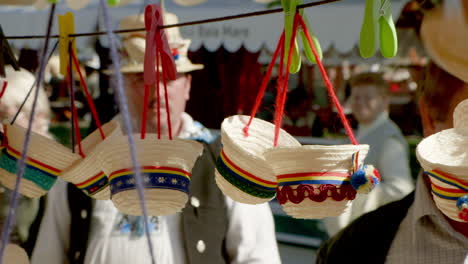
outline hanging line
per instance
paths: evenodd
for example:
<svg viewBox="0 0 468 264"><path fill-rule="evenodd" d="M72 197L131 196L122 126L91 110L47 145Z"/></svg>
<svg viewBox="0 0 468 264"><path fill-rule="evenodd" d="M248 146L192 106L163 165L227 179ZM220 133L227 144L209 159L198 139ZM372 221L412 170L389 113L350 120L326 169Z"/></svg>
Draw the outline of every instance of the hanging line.
<svg viewBox="0 0 468 264"><path fill-rule="evenodd" d="M288 50L287 59L287 63L286 68L280 70L286 72L284 79L278 86L277 104L277 108L275 114L275 127L274 142L274 146L277 146L279 138L279 134L284 113L284 108L286 100L288 89L288 85L290 73L290 68L292 61L292 57L294 50L294 45L296 38L297 30L299 23L297 18L298 14L297 12L294 20L293 31L290 40L284 40L286 41L290 41L290 49ZM284 45L283 48L284 50Z"/></svg>
<svg viewBox="0 0 468 264"><path fill-rule="evenodd" d="M115 74L116 82L115 90L117 99L122 116L124 128L126 132L128 140L130 152L137 189L144 217L145 229L148 244L148 248L150 255L152 264L156 264L152 240L150 235L150 231L147 211L142 178L141 172L136 155L136 146L132 135L133 133L127 102L124 91L122 74L120 71L120 64L119 57L116 45L117 40L112 30L112 25L107 4L105 0L100 0L100 5L103 12L103 16L107 30L106 32L109 39L109 46Z"/></svg>
<svg viewBox="0 0 468 264"><path fill-rule="evenodd" d="M321 61L313 41L310 35L306 25L302 17L296 12L296 16L298 16L298 20L305 34L313 53L318 65L328 91L329 95L331 98L333 103L337 109L338 114L350 140L352 144L357 145L359 144L355 137L354 133L345 115L342 107L335 93L333 86L330 81L327 73Z"/></svg>
<svg viewBox="0 0 468 264"><path fill-rule="evenodd" d="M36 85L37 81L37 79L35 79L35 80L31 86L25 98L18 109L10 123L12 125L14 124L16 120L23 108L33 90ZM48 57L47 58L46 63L47 65L50 59L53 55L58 46L58 40L57 40L54 45Z"/></svg>
<svg viewBox="0 0 468 264"><path fill-rule="evenodd" d="M73 60L76 71L77 70L80 80L80 82L84 90L87 102L96 125L100 133L101 138L104 139L106 138L102 128L102 126L97 112L94 101L90 93L86 82L81 71L79 63L76 55L74 51L72 49L70 54Z"/></svg>
<svg viewBox="0 0 468 264"><path fill-rule="evenodd" d="M79 124L78 119L78 114L75 102L75 97L74 80L72 60L72 56L69 56L69 63L67 67L67 85L69 89L70 95L71 118L71 130L72 148L72 152L75 153L75 146L78 145L78 153L83 159L85 156L82 149L81 142L81 136ZM71 44L69 50L71 53ZM75 141L78 143L75 145Z"/></svg>
<svg viewBox="0 0 468 264"><path fill-rule="evenodd" d="M51 31L56 5L52 3L50 10L47 27L47 30L44 47L42 51L40 64L36 86L37 86L34 96L31 113L26 133L20 160L19 159L17 167L18 167L15 185L11 200L7 218L3 229L0 247L0 264L3 264L4 257L3 259L5 249L10 240L10 236L18 204L19 193L19 189L22 177L23 177L26 166L27 153L30 141L30 138L38 99L40 83L42 83L45 66L47 61L46 56L50 38L49 38Z"/></svg>
<svg viewBox="0 0 468 264"><path fill-rule="evenodd" d="M227 16L215 18L199 20L192 21L175 24L171 24L162 26L161 29L173 28L178 27L182 27L219 22L237 19L250 17L261 16L271 14L284 12L283 8L278 8L276 9L266 10ZM323 0L299 5L298 4L297 9L301 9L316 6L337 2L344 0ZM104 35L108 33L105 31L96 31L98 32L80 33L70 34L69 37L80 37L95 36ZM30 39L45 38L45 36L39 35L24 35L22 36L5 36L5 39ZM145 28L133 28L135 29L117 30L111 32L115 34L120 34L136 32L145 31ZM59 35L52 35L51 38L59 38Z"/></svg>
<svg viewBox="0 0 468 264"><path fill-rule="evenodd" d="M269 65L266 73L264 77L259 91L255 100L255 103L252 110L249 121L243 129L244 135L248 137L248 131L252 122L255 117L258 110L262 102L263 97L271 77L272 71L282 46L284 45L284 41L285 35L283 29L283 31L277 45Z"/></svg>

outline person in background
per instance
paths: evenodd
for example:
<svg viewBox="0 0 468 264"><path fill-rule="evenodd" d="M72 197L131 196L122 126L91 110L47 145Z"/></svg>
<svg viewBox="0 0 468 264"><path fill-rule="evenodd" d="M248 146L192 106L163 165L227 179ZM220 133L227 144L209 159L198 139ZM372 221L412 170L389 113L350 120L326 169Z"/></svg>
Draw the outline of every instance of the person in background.
<svg viewBox="0 0 468 264"><path fill-rule="evenodd" d="M434 263L455 264L468 263L468 223L453 220L438 209L431 195L432 189L430 181L426 175L420 174L417 180L415 191L401 200L391 203L361 217L323 245L319 251L317 259L317 264L353 263L420 264ZM432 61L427 68L424 83L420 92L419 105L423 128L425 137L453 127L453 111L460 102L468 98L468 0L446 0L436 2L428 1L420 3L430 7L424 11L420 32L424 46ZM445 43L451 43L450 48Z"/></svg>
<svg viewBox="0 0 468 264"><path fill-rule="evenodd" d="M173 134L181 138L196 140L203 143L205 147L204 152L195 165L192 171L189 202L181 213L168 216L151 216L149 220L151 228L149 231L153 241L156 262L167 264L202 263L267 263L275 264L280 262L275 234L273 217L268 204L258 205L248 205L235 202L222 194L215 184L214 177L215 161L220 149L220 142L202 125L185 112L186 102L190 99L191 85L191 77L190 72L202 69L203 65L191 63L187 56L190 40L183 39L176 27L166 30L169 44L173 52L178 74L176 79L168 82L168 96ZM62 182L52 189L32 260L33 264L61 264L65 262L90 264L99 263L125 264L132 263L145 264L151 262L141 216L131 216L122 214L116 209L111 201L92 201L75 188ZM148 107L147 132L157 133L157 111L156 94L152 86L150 104L142 106L142 100L144 92L143 61L145 49L145 35L124 35L123 44L126 61L121 69L123 74L131 118L134 132L139 132L143 108ZM144 27L144 15L125 17L121 22L120 29L137 28ZM177 24L177 17L173 14L165 13L164 18L166 24ZM168 130L166 122L161 122L161 135L168 136ZM164 100L160 107L162 121L167 119Z"/></svg>
<svg viewBox="0 0 468 264"><path fill-rule="evenodd" d="M5 89L3 95L0 99L0 119L3 125L11 122L22 104L35 81L34 75L22 68L17 72L10 66L5 66L6 78L0 78L0 87L1 89L6 81ZM11 237L11 241L24 247L29 254L31 254L37 230L35 231L32 225L38 215L40 204L39 199L32 199L20 195L16 218ZM51 117L51 112L48 99L44 91L41 86L39 93L32 130L37 133L50 137L49 129ZM2 228L7 217L12 191L0 185L0 228ZM27 127L31 115L33 96L30 96L24 106L19 113L15 123L20 126ZM3 131L3 126L0 126L0 131Z"/></svg>
<svg viewBox="0 0 468 264"><path fill-rule="evenodd" d="M389 117L388 109L389 105L388 85L380 73L361 73L351 78L350 83L351 88L350 103L353 115L358 122L358 130L356 136L360 144L367 144L371 147L364 163L374 165L378 170L382 179L379 185L370 194L362 196L358 196L347 211L339 217L326 219L325 222L329 235L333 235L363 214L376 209L384 204L401 199L411 192L414 188L413 180L411 176L409 165L409 154L408 145L399 128Z"/></svg>

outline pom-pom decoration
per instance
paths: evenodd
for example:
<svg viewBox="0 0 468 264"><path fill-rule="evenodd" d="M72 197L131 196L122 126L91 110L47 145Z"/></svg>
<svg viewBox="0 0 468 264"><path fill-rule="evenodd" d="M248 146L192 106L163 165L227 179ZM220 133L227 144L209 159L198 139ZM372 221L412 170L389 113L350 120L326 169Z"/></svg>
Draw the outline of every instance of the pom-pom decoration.
<svg viewBox="0 0 468 264"><path fill-rule="evenodd" d="M379 173L377 169L372 165L359 165L359 151L352 155L353 162L353 166L352 171L353 172L350 178L350 182L352 186L358 193L363 194L367 194L371 192L380 182L381 178Z"/></svg>
<svg viewBox="0 0 468 264"><path fill-rule="evenodd" d="M468 195L465 195L457 199L457 203L456 204L459 210L460 210L458 216L461 220L468 222Z"/></svg>

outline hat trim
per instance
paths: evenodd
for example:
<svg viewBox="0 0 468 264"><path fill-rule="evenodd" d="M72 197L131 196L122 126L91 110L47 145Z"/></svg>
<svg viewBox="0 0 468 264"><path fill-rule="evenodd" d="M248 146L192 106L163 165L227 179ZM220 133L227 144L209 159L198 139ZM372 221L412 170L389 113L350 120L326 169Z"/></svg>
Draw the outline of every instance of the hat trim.
<svg viewBox="0 0 468 264"><path fill-rule="evenodd" d="M37 164L33 164L27 163L25 169L23 177L26 179L31 181L43 190L48 191L55 183L57 179L57 176L45 170L41 169ZM8 147L3 149L3 154L0 158L0 167L9 173L13 174L17 174L17 163L19 159L11 150L13 150Z"/></svg>
<svg viewBox="0 0 468 264"><path fill-rule="evenodd" d="M107 177L104 172L99 172L99 173L85 181L81 183L75 184L78 188L84 191L89 195L94 195L101 191L107 187L109 182Z"/></svg>
<svg viewBox="0 0 468 264"><path fill-rule="evenodd" d="M452 186L456 187L465 191L468 192L468 182L465 182L454 177L447 173L443 172L439 170L434 170L430 171L426 171L425 174L440 181Z"/></svg>
<svg viewBox="0 0 468 264"><path fill-rule="evenodd" d="M338 202L345 200L354 200L356 196L356 191L350 184L340 185L322 184L324 185L315 186L308 184L301 184L295 189L291 186L284 186L281 188L278 187L277 192L277 198L280 204L283 205L287 203L288 201L295 204L299 204L303 202L307 197L312 201L320 203L330 198ZM318 193L315 191L318 190Z"/></svg>
<svg viewBox="0 0 468 264"><path fill-rule="evenodd" d="M441 198L449 200L457 200L461 197L468 194L468 192L458 189L445 188L437 185L433 183L431 183L431 192Z"/></svg>
<svg viewBox="0 0 468 264"><path fill-rule="evenodd" d="M189 193L190 173L177 168L167 167L160 167L146 166L141 169L144 177L144 189L166 189L180 191L184 193ZM111 196L121 192L136 189L134 174L133 169L123 169L115 172L111 174L110 178Z"/></svg>
<svg viewBox="0 0 468 264"><path fill-rule="evenodd" d="M224 149L222 149L219 159L221 164L225 166L236 175L248 181L248 182L252 182L262 188L270 190L276 188L277 184L276 182L268 181L264 179L258 177L244 170L238 166L228 158L224 151Z"/></svg>

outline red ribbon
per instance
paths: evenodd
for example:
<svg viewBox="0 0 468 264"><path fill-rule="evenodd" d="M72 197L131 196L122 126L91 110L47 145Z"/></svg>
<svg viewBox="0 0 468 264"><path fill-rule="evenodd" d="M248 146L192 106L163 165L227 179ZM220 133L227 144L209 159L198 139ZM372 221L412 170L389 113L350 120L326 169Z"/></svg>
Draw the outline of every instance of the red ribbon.
<svg viewBox="0 0 468 264"><path fill-rule="evenodd" d="M7 87L8 83L7 81L4 81L2 86L2 90L0 92L0 99L2 98L4 94Z"/></svg>
<svg viewBox="0 0 468 264"><path fill-rule="evenodd" d="M168 43L164 29L159 29L164 26L163 17L163 11L156 3L151 5L147 5L145 9L145 27L147 32L146 35L146 45L144 63L144 76L145 84L151 85L156 83L156 65L157 48L159 47L161 51L161 65L165 70L164 77L168 80L175 80L177 71L172 53Z"/></svg>

